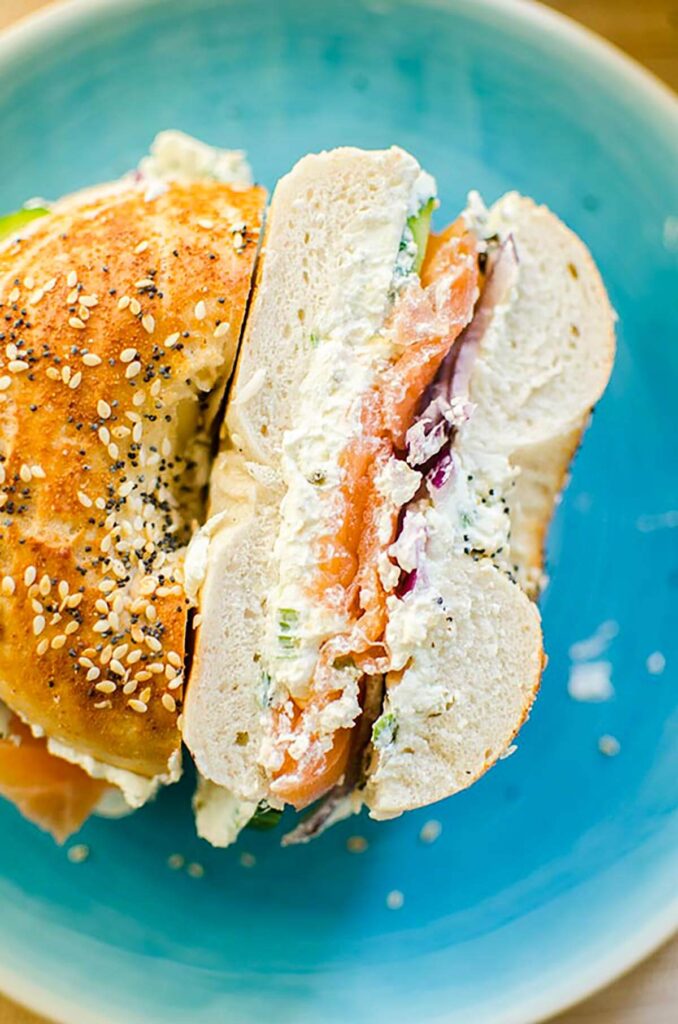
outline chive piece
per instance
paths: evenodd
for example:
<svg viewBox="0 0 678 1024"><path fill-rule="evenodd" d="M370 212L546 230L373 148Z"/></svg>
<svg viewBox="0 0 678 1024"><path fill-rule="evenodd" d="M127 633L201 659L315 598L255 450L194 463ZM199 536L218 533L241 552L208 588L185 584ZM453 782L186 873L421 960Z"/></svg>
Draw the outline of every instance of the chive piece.
<svg viewBox="0 0 678 1024"><path fill-rule="evenodd" d="M268 830L277 826L282 816L282 811L271 807L265 800L262 800L248 823L246 827L258 830Z"/></svg>

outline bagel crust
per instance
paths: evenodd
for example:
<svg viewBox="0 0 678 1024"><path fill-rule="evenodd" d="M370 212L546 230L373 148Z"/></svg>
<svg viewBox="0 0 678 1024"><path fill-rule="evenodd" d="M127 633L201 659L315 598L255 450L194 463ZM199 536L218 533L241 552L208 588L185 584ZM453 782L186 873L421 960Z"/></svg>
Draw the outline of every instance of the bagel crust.
<svg viewBox="0 0 678 1024"><path fill-rule="evenodd" d="M102 763L149 777L162 774L178 755L187 602L183 587L183 549L199 507L207 454L208 393L224 384L231 371L250 286L264 203L263 189L234 187L214 181L168 183L151 196L141 178L71 196L0 247L0 700L32 726L34 732Z"/></svg>

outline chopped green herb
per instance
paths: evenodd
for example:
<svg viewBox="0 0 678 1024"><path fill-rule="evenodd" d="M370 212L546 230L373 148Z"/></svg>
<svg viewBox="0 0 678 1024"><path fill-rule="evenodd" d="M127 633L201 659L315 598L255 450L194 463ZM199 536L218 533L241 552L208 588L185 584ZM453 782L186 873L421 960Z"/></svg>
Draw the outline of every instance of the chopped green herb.
<svg viewBox="0 0 678 1024"><path fill-rule="evenodd" d="M410 216L407 221L415 243L417 247L417 255L414 266L415 273L419 273L423 263L426 251L430 229L430 224L431 218L435 205L435 199L431 198L428 202L421 207L417 214Z"/></svg>
<svg viewBox="0 0 678 1024"><path fill-rule="evenodd" d="M276 827L282 816L282 811L271 807L265 800L262 800L247 825L247 827L259 830L267 830Z"/></svg>
<svg viewBox="0 0 678 1024"><path fill-rule="evenodd" d="M374 724L372 732L372 740L375 746L379 749L389 746L397 738L398 726L396 716L390 712L382 715Z"/></svg>
<svg viewBox="0 0 678 1024"><path fill-rule="evenodd" d="M320 337L317 331L311 331L309 338L309 342L312 348L316 348L320 341Z"/></svg>
<svg viewBox="0 0 678 1024"><path fill-rule="evenodd" d="M279 627L282 632L288 632L298 623L299 615L297 610L289 608L281 608L278 613L279 623Z"/></svg>
<svg viewBox="0 0 678 1024"><path fill-rule="evenodd" d="M299 647L300 641L298 637L286 635L278 635L279 646L284 650L289 651L293 650Z"/></svg>
<svg viewBox="0 0 678 1024"><path fill-rule="evenodd" d="M48 209L40 207L33 208L23 208L19 210L0 217L0 239L7 237L20 231L24 226L32 221L49 213Z"/></svg>

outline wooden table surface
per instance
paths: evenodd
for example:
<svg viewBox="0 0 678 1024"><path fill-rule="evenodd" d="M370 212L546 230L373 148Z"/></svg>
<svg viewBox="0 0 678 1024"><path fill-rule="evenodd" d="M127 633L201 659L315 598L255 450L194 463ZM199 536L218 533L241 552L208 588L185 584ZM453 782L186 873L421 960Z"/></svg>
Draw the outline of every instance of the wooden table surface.
<svg viewBox="0 0 678 1024"><path fill-rule="evenodd" d="M554 0L549 5L569 15L610 40L634 57L678 91L678 0ZM589 1000L555 1019L551 1024L674 1024L678 1019L678 938L638 968ZM48 0L0 0L0 29L20 17L45 5ZM46 1024L42 1020L0 996L0 1024Z"/></svg>

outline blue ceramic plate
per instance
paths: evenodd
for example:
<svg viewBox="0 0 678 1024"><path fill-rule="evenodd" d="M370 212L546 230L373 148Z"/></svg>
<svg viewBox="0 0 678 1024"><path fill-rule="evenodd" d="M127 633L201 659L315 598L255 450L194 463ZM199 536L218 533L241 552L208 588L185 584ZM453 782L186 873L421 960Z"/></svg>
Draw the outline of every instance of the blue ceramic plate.
<svg viewBox="0 0 678 1024"><path fill-rule="evenodd" d="M175 125L219 145L244 147L268 187L306 151L348 143L372 148L401 143L437 176L444 203L439 223L456 214L471 186L491 199L513 187L547 202L588 242L600 266L619 316L619 355L610 387L598 410L551 533L544 623L550 660L539 700L514 754L469 791L436 808L379 826L366 820L347 822L307 848L280 850L271 834L246 833L237 849L215 852L193 836L187 781L126 822L92 821L81 833L91 858L77 865L6 805L0 807L0 987L66 1024L244 1024L272 1019L283 1024L367 1023L526 1024L556 1011L610 979L656 946L678 923L678 783L676 694L678 559L676 451L678 192L678 114L669 93L607 46L542 8L522 3L358 0L186 0L91 2L56 7L0 40L0 209L11 209L33 194L53 196L118 175L137 162L156 130ZM597 705L575 702L567 689L573 658L598 665L587 673L611 678L614 695ZM176 851L205 866L204 878L170 870L166 858ZM423 844L418 831L431 816L443 822L438 842ZM604 734L619 740L617 757L604 757L597 745ZM346 839L359 832L370 845L361 855L347 852ZM401 909L389 909L385 897L394 889L405 895ZM242 866L242 851L256 857L254 866Z"/></svg>

